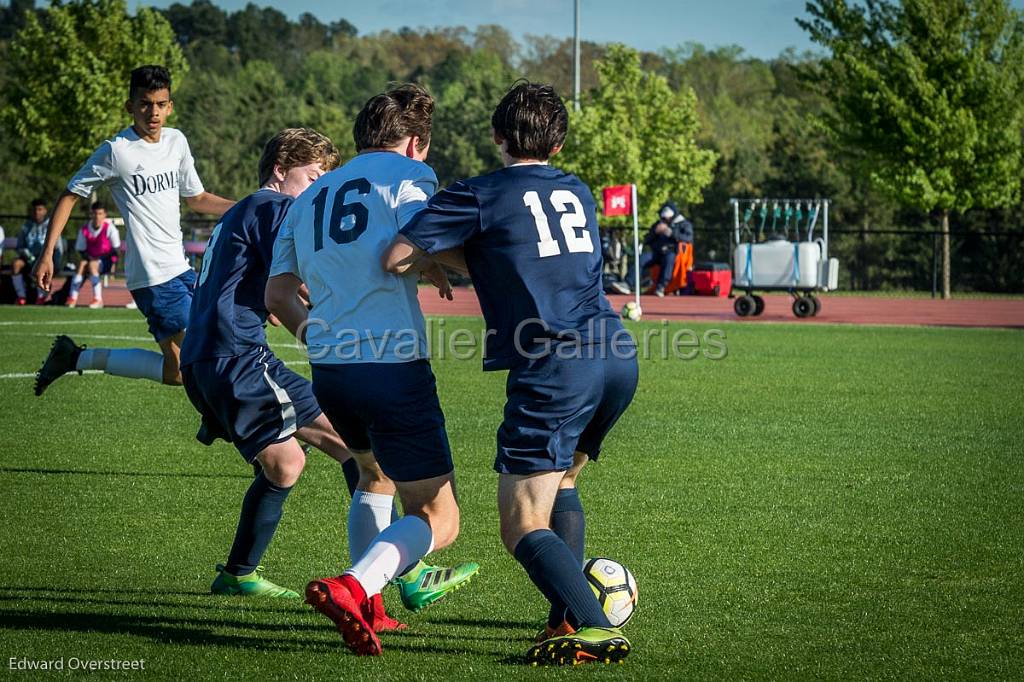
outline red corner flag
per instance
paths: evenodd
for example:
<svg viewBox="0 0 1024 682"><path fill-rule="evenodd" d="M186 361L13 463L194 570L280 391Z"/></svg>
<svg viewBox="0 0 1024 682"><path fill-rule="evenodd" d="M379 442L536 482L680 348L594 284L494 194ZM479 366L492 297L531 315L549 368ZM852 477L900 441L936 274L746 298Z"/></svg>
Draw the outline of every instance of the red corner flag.
<svg viewBox="0 0 1024 682"><path fill-rule="evenodd" d="M604 215L610 217L610 216L629 215L632 211L631 201L632 195L632 185L621 185L617 186L607 187L603 189L604 210Z"/></svg>

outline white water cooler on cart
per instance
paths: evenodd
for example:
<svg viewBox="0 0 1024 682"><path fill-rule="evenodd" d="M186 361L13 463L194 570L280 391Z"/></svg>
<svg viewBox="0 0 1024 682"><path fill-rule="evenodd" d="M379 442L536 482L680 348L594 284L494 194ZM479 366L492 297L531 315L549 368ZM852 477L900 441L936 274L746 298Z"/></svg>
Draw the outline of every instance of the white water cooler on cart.
<svg viewBox="0 0 1024 682"><path fill-rule="evenodd" d="M734 199L735 235L733 254L733 287L747 291L745 295L737 298L734 307L739 316L758 315L764 310L764 300L753 291L786 291L794 296L793 312L799 317L815 316L820 310L822 304L814 292L835 290L838 285L838 259L828 257L828 200L738 200ZM775 233L765 241L759 241L763 233L769 204L775 207L776 218L783 213L780 207L785 206L785 234ZM809 208L804 240L800 240L800 207L805 204ZM796 208L795 240L788 239L794 204ZM823 216L821 238L812 238L819 215ZM761 226L751 226L750 221L761 206ZM741 223L740 204L747 205Z"/></svg>

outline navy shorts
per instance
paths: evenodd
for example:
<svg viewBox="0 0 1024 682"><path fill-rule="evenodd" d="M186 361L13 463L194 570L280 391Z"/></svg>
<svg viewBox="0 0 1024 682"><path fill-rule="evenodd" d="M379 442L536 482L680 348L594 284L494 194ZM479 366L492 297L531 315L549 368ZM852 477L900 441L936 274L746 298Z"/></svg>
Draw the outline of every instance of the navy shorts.
<svg viewBox="0 0 1024 682"><path fill-rule="evenodd" d="M497 454L494 467L498 473L521 474L567 470L572 466L575 451L586 453L590 459L597 459L603 440L631 402L638 383L638 365L636 357L575 357L568 359L547 355L511 369L507 378L504 420L497 432Z"/></svg>
<svg viewBox="0 0 1024 682"><path fill-rule="evenodd" d="M435 378L426 359L408 362L386 363L312 364L313 391L326 416L349 447L356 450L371 450L384 473L394 481L417 481L444 475L454 469L442 411L437 394Z"/></svg>
<svg viewBox="0 0 1024 682"><path fill-rule="evenodd" d="M247 462L253 462L259 453L270 445L290 438L299 429L315 420L321 413L309 381L288 369L269 349L258 347L240 356L219 358L194 362L182 368L182 379L187 396L201 415L202 421L196 439L207 445L220 438L233 444Z"/></svg>
<svg viewBox="0 0 1024 682"><path fill-rule="evenodd" d="M158 342L173 336L187 327L196 281L196 273L190 269L173 279L158 285L131 290L132 296L139 309L147 319L150 332Z"/></svg>

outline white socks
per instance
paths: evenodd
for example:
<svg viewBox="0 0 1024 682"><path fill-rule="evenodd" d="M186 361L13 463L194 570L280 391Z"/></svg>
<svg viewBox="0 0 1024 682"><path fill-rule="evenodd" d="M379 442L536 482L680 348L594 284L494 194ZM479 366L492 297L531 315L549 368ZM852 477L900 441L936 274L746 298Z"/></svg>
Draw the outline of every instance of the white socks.
<svg viewBox="0 0 1024 682"><path fill-rule="evenodd" d="M19 273L12 276L12 284L15 290L17 298L26 298L26 293L24 275Z"/></svg>
<svg viewBox="0 0 1024 682"><path fill-rule="evenodd" d="M354 563L362 557L366 550L377 536L393 522L394 498L389 495L368 492L357 490L353 495L348 515L348 537L350 562Z"/></svg>
<svg viewBox="0 0 1024 682"><path fill-rule="evenodd" d="M77 299L85 278L81 275L75 274L72 279L72 283L68 298ZM97 275L90 275L89 280L92 285L94 298L98 300L102 300L102 285L101 278Z"/></svg>
<svg viewBox="0 0 1024 682"><path fill-rule="evenodd" d="M129 378L141 378L163 383L163 358L162 354L142 349L133 349L86 349L80 354L76 366L77 370L91 369L104 371L108 374Z"/></svg>
<svg viewBox="0 0 1024 682"><path fill-rule="evenodd" d="M430 552L433 546L432 532L428 524L417 516L407 515L388 526L373 541L362 556L345 574L353 576L364 589L368 598L379 593L391 578L395 577L402 569L417 561Z"/></svg>

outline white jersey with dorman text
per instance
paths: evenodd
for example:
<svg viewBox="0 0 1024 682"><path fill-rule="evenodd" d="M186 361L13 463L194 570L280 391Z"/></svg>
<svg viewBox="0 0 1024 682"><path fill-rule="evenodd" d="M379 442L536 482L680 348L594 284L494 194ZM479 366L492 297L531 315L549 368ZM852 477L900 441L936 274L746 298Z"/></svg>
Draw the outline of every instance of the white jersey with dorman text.
<svg viewBox="0 0 1024 682"><path fill-rule="evenodd" d="M184 256L180 218L180 197L191 197L204 193L187 140L178 129L163 128L159 142L152 143L142 140L130 126L101 145L69 182L67 190L86 198L99 186L108 184L125 223L126 233L125 271L129 290L153 286L169 281L190 268Z"/></svg>

